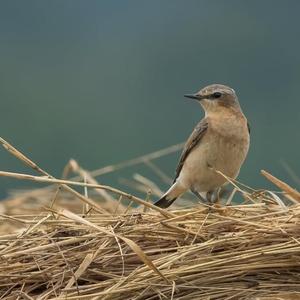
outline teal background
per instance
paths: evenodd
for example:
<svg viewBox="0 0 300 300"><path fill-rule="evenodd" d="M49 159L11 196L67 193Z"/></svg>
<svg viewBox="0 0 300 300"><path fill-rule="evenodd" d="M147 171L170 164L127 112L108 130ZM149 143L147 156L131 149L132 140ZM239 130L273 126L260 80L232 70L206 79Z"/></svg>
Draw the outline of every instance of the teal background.
<svg viewBox="0 0 300 300"><path fill-rule="evenodd" d="M176 1L127 1L29 0L25 1L3 0L0 4L0 112L1 136L8 140L55 176L60 176L64 166L70 158L74 158L84 167L90 170L125 160L184 141L203 114L198 104L184 101L183 93L193 92L208 84L221 83L229 85L235 89L251 125L252 132L251 147L248 158L240 175L240 180L255 188L271 187L259 173L261 168L268 170L296 187L300 187L282 166L283 160L299 175L300 73L300 2L295 0L279 1L200 0ZM130 190L118 182L120 178L128 178L136 171L152 179L162 187L166 187L147 169L140 167L118 172L99 178L102 183L116 185L124 190ZM32 172L1 148L0 155L0 169L21 172ZM0 177L0 196L4 197L10 188L33 186L29 183ZM178 153L159 160L159 166L172 177L178 158Z"/></svg>

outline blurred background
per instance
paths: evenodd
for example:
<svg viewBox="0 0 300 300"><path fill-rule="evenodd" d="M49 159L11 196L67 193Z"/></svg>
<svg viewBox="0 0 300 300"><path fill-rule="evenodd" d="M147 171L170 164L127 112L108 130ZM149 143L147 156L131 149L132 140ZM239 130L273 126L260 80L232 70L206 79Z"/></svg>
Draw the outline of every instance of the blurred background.
<svg viewBox="0 0 300 300"><path fill-rule="evenodd" d="M299 183L291 171L299 174L300 74L300 2L296 0L280 1L199 0L179 1L121 1L113 0L101 1L55 0L49 1L31 0L23 1L5 0L0 2L0 61L1 135L52 174L60 177L64 166L70 158L76 159L82 167L92 170L136 157L184 141L203 114L197 104L183 99L183 94L193 92L210 83L221 83L234 87L251 125L251 150L238 179L255 188L266 188L270 185L260 174L260 169L265 169L299 189ZM136 172L155 181L162 189L167 188L143 165L98 177L100 182L129 190L119 179L129 178ZM33 173L1 148L0 155L0 170ZM158 165L168 176L173 176L180 152L158 159ZM0 196L2 199L11 188L31 187L30 183L0 177Z"/></svg>

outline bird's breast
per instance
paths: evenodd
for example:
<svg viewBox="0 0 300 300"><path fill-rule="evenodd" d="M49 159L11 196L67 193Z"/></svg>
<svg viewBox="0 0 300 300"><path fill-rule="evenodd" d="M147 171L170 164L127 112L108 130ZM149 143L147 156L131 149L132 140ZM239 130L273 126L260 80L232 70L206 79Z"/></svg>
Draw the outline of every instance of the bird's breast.
<svg viewBox="0 0 300 300"><path fill-rule="evenodd" d="M230 117L221 118L212 121L208 133L211 152L207 156L208 161L213 167L231 177L236 177L242 164L246 157L249 147L249 135L247 125L247 121L244 117L228 116Z"/></svg>
<svg viewBox="0 0 300 300"><path fill-rule="evenodd" d="M224 184L227 180L222 176L217 174L213 169L217 170L232 178L236 178L239 172L240 168L246 157L249 147L249 136L246 119L237 121L236 119L223 118L223 120L211 121L209 124L207 131L199 143L188 156L185 162L179 179L187 185L200 191L208 191Z"/></svg>

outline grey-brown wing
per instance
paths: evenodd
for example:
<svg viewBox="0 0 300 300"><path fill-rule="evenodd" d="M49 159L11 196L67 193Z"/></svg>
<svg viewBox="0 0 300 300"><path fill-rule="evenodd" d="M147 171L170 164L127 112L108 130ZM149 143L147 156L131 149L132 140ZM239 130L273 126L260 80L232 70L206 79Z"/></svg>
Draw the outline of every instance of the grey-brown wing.
<svg viewBox="0 0 300 300"><path fill-rule="evenodd" d="M194 148L199 143L206 132L208 127L208 123L206 119L204 119L199 122L190 136L187 141L185 145L178 164L176 171L174 182L175 182L181 171L184 163L186 159L191 152Z"/></svg>

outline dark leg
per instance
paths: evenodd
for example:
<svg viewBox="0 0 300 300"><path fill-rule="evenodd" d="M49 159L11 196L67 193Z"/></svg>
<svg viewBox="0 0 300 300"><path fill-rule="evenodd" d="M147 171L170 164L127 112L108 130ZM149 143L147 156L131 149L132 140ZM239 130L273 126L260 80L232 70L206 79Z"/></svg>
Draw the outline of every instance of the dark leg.
<svg viewBox="0 0 300 300"><path fill-rule="evenodd" d="M220 204L221 200L220 194L221 192L221 188L217 188L216 191L216 196L215 203Z"/></svg>
<svg viewBox="0 0 300 300"><path fill-rule="evenodd" d="M210 205L214 204L213 203L213 201L214 191L208 191L206 195L206 198Z"/></svg>
<svg viewBox="0 0 300 300"><path fill-rule="evenodd" d="M198 191L194 190L191 189L191 191L200 201L204 203L207 202L205 198L202 196L201 195Z"/></svg>
<svg viewBox="0 0 300 300"><path fill-rule="evenodd" d="M211 204L215 203L219 203L221 199L220 195L221 189L222 188L216 188L215 190L207 192L207 202L208 200Z"/></svg>

